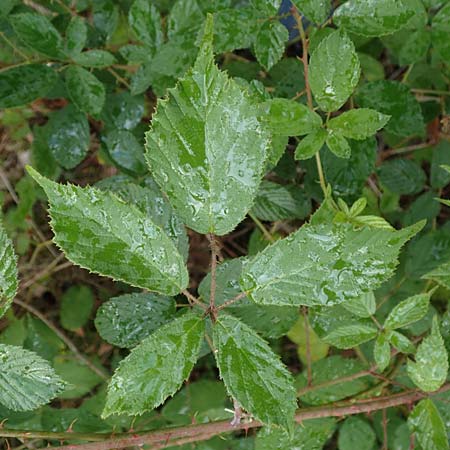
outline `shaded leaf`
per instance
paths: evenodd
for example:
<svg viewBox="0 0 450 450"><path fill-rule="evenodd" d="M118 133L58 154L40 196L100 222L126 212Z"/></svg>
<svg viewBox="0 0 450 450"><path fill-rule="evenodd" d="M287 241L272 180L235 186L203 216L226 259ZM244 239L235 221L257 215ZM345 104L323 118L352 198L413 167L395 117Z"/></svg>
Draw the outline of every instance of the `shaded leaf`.
<svg viewBox="0 0 450 450"><path fill-rule="evenodd" d="M82 66L93 68L102 68L113 65L116 61L114 55L107 51L103 50L93 49L78 54L73 57L73 60L78 64Z"/></svg>
<svg viewBox="0 0 450 450"><path fill-rule="evenodd" d="M367 421L359 417L349 417L344 421L339 430L338 443L338 450L352 450L356 448L359 450L372 450L376 443L376 436L374 431Z"/></svg>
<svg viewBox="0 0 450 450"><path fill-rule="evenodd" d="M94 303L94 296L92 291L88 286L82 285L73 285L66 291L64 293L61 299L60 316L61 325L68 330L75 330L84 326L89 319Z"/></svg>
<svg viewBox="0 0 450 450"><path fill-rule="evenodd" d="M432 22L432 44L439 54L443 60L448 62L450 59L450 45L449 41L448 36L450 32L450 4L447 4L439 10L439 12L433 17Z"/></svg>
<svg viewBox="0 0 450 450"><path fill-rule="evenodd" d="M0 222L0 319L10 307L18 289L18 279L17 258L15 254L12 242L8 237L3 227Z"/></svg>
<svg viewBox="0 0 450 450"><path fill-rule="evenodd" d="M102 111L102 118L105 122L106 126L118 129L132 130L139 124L144 114L144 100L143 96L132 96L129 92L126 91L115 94L111 94L107 95L104 107Z"/></svg>
<svg viewBox="0 0 450 450"><path fill-rule="evenodd" d="M382 184L388 188L391 192L403 195L408 194L414 194L420 192L423 188L426 181L426 175L420 165L413 161L407 159L399 158L384 162L378 169L378 175Z"/></svg>
<svg viewBox="0 0 450 450"><path fill-rule="evenodd" d="M128 17L130 26L138 39L148 46L148 48L153 50L153 51L161 45L163 41L163 34L161 26L161 18L158 10L154 5L145 0L135 0L129 11Z"/></svg>
<svg viewBox="0 0 450 450"><path fill-rule="evenodd" d="M67 27L66 31L65 50L68 55L74 56L78 54L82 51L85 46L87 38L87 27L85 19L75 14L71 19Z"/></svg>
<svg viewBox="0 0 450 450"><path fill-rule="evenodd" d="M423 276L423 278L435 281L450 290L450 261L437 267Z"/></svg>

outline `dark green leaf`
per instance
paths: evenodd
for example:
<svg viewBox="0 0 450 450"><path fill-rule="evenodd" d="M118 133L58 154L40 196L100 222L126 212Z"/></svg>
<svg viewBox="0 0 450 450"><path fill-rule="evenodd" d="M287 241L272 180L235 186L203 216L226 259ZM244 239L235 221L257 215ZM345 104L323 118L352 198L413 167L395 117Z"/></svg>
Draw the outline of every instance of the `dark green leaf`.
<svg viewBox="0 0 450 450"><path fill-rule="evenodd" d="M199 27L204 21L204 15L198 4L197 0L176 0L171 10L167 20L167 32L169 39L177 35L192 33L196 33L198 31Z"/></svg>
<svg viewBox="0 0 450 450"><path fill-rule="evenodd" d="M78 54L73 56L73 61L80 65L92 68L102 68L113 65L116 61L115 57L110 52L103 50L93 49Z"/></svg>
<svg viewBox="0 0 450 450"><path fill-rule="evenodd" d="M431 168L431 183L432 187L436 189L445 187L450 181L450 173L440 166L450 164L450 142L443 140L433 148Z"/></svg>
<svg viewBox="0 0 450 450"><path fill-rule="evenodd" d="M17 260L11 240L8 237L3 227L0 222L0 319L9 308L16 294L18 287L18 279Z"/></svg>
<svg viewBox="0 0 450 450"><path fill-rule="evenodd" d="M57 73L51 68L44 65L34 64L30 64L10 69L0 72L0 108L9 108L24 105L40 97L45 97L56 82L58 78Z"/></svg>
<svg viewBox="0 0 450 450"><path fill-rule="evenodd" d="M423 276L423 278L435 281L450 290L450 263L448 262L437 267Z"/></svg>
<svg viewBox="0 0 450 450"><path fill-rule="evenodd" d="M146 44L147 48L147 52L152 51L154 52L163 42L163 34L161 26L161 17L156 7L152 4L145 0L135 0L130 9L128 14L130 26L139 40Z"/></svg>
<svg viewBox="0 0 450 450"><path fill-rule="evenodd" d="M76 56L82 51L85 46L87 38L87 27L85 19L79 16L73 16L67 27L66 32L66 38L65 45L66 53L71 56Z"/></svg>
<svg viewBox="0 0 450 450"><path fill-rule="evenodd" d="M427 314L430 300L430 294L421 294L412 296L396 305L390 312L384 323L384 328L392 330L405 327L423 318Z"/></svg>
<svg viewBox="0 0 450 450"><path fill-rule="evenodd" d="M144 114L144 100L143 96L131 96L129 92L125 91L120 93L107 95L104 107L102 112L102 116L106 126L118 129L132 130L134 128L139 124Z"/></svg>
<svg viewBox="0 0 450 450"><path fill-rule="evenodd" d="M108 342L116 346L121 347L130 348L136 345L174 317L175 313L175 301L171 298L149 293L134 293L112 298L101 306L97 312L95 321L95 325L101 337Z"/></svg>
<svg viewBox="0 0 450 450"><path fill-rule="evenodd" d="M399 158L382 163L378 170L378 175L382 184L392 192L403 195L406 194L412 194L420 192L423 188L426 180L426 174L417 163L408 159Z"/></svg>
<svg viewBox="0 0 450 450"><path fill-rule="evenodd" d="M68 330L75 330L84 326L85 326L90 316L94 303L94 296L92 291L88 286L82 285L73 285L64 293L61 299L60 316L61 325Z"/></svg>
<svg viewBox="0 0 450 450"><path fill-rule="evenodd" d="M450 43L448 38L450 31L450 4L447 4L435 15L432 21L432 44L439 54L443 60L447 62L447 64L450 59Z"/></svg>
<svg viewBox="0 0 450 450"><path fill-rule="evenodd" d="M339 429L338 446L338 450L354 450L356 447L359 450L371 450L374 448L376 441L376 436L374 431L368 422L359 417L348 417Z"/></svg>
<svg viewBox="0 0 450 450"><path fill-rule="evenodd" d="M101 35L104 39L108 40L112 36L118 25L119 19L119 5L112 0L95 0L92 5L93 5L92 13L93 24L96 29Z"/></svg>
<svg viewBox="0 0 450 450"><path fill-rule="evenodd" d="M289 33L286 27L280 21L265 21L256 35L255 40L254 49L257 60L263 67L269 70L280 60L284 52L285 46L289 37Z"/></svg>
<svg viewBox="0 0 450 450"><path fill-rule="evenodd" d="M315 155L323 146L328 136L327 130L320 128L305 137L301 140L297 146L295 153L295 159L300 160L308 159Z"/></svg>
<svg viewBox="0 0 450 450"><path fill-rule="evenodd" d="M321 24L326 21L331 11L331 0L295 0L293 2L300 12L310 20L318 24Z"/></svg>
<svg viewBox="0 0 450 450"><path fill-rule="evenodd" d="M128 205L114 195L90 187L82 188L72 185L61 185L44 178L29 166L28 171L45 191L49 199L51 223L55 236L55 241L65 252L67 257L74 263L100 274L124 281L134 286L156 291L169 295L177 294L187 286L188 276L183 259L168 236L145 215L135 207ZM116 264L117 255L119 255L124 264Z"/></svg>
<svg viewBox="0 0 450 450"><path fill-rule="evenodd" d="M295 392L291 375L266 343L250 328L232 316L222 314L214 325L213 332L215 355L221 376L230 395L237 400L239 404L256 418L267 424L276 424L288 429L292 427L296 405Z"/></svg>
<svg viewBox="0 0 450 450"><path fill-rule="evenodd" d="M121 362L109 384L106 404L103 413L103 418L114 414L139 415L151 410L163 403L167 398L175 393L189 376L198 356L200 347L204 337L205 323L203 319L192 313L188 313L160 328L131 351L130 355Z"/></svg>
<svg viewBox="0 0 450 450"><path fill-rule="evenodd" d="M103 84L92 74L85 69L84 68L72 65L66 71L66 84L69 95L74 104L82 111L87 112L85 113L96 115L102 110L105 99L105 89Z"/></svg>

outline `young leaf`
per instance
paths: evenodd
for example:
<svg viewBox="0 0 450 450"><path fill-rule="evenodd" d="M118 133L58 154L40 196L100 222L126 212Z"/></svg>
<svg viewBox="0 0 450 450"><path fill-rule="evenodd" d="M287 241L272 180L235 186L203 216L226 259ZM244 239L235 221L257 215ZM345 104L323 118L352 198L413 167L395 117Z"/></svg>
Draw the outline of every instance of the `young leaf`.
<svg viewBox="0 0 450 450"><path fill-rule="evenodd" d="M358 140L363 140L371 136L386 125L389 120L389 116L383 114L371 109L363 108L359 109L353 109L342 114L330 120L327 124L328 129L341 134L345 137Z"/></svg>
<svg viewBox="0 0 450 450"><path fill-rule="evenodd" d="M389 341L391 345L399 351L406 354L412 354L416 351L415 347L409 339L405 336L397 331L394 331L389 334Z"/></svg>
<svg viewBox="0 0 450 450"><path fill-rule="evenodd" d="M361 296L350 299L343 303L342 306L350 312L359 317L365 318L369 317L375 313L376 309L376 300L373 291L368 292L361 295Z"/></svg>
<svg viewBox="0 0 450 450"><path fill-rule="evenodd" d="M154 51L163 43L163 34L161 26L161 18L158 10L153 4L145 0L135 0L130 8L128 17L130 26L137 38L145 44L150 49Z"/></svg>
<svg viewBox="0 0 450 450"><path fill-rule="evenodd" d="M351 32L366 36L380 36L394 33L406 25L413 16L415 11L410 2L406 0L374 0L370 1L364 0L349 0L337 8L333 16L335 23L340 27L342 27Z"/></svg>
<svg viewBox="0 0 450 450"><path fill-rule="evenodd" d="M0 72L0 109L15 107L24 105L40 97L45 97L46 95L56 82L58 78L57 73L51 68L44 65L34 64L25 65L13 68Z"/></svg>
<svg viewBox="0 0 450 450"><path fill-rule="evenodd" d="M14 30L17 35L26 45L44 55L58 59L63 59L65 56L63 51L64 47L62 37L47 17L42 14L32 13L21 13L12 15L9 19Z"/></svg>
<svg viewBox="0 0 450 450"><path fill-rule="evenodd" d="M407 369L407 373L416 386L426 392L435 391L440 388L445 381L447 377L449 365L448 360L448 355L439 329L438 318L434 317L430 335L422 341L417 350L415 357L415 362L408 360Z"/></svg>
<svg viewBox="0 0 450 450"><path fill-rule="evenodd" d="M126 348L132 348L163 325L170 321L175 315L175 301L171 298L149 293L135 293L122 295L111 299L105 303L98 309L95 321L95 325L101 337L106 341L116 346Z"/></svg>
<svg viewBox="0 0 450 450"><path fill-rule="evenodd" d="M363 228L358 231L348 224L330 225L304 226L290 236L271 245L244 265L241 281L241 286L255 302L263 304L288 305L335 305L374 289L389 278L394 272L400 248L423 227L425 223L421 222L413 226L399 231L392 231L384 229Z"/></svg>
<svg viewBox="0 0 450 450"><path fill-rule="evenodd" d="M331 11L331 4L330 0L294 0L293 2L300 12L310 20L318 24L321 24L326 21Z"/></svg>
<svg viewBox="0 0 450 450"><path fill-rule="evenodd" d="M157 407L178 390L184 381L188 378L197 359L205 330L205 323L203 319L193 313L187 313L162 327L139 344L120 364L109 383L105 408L101 416L107 417L113 414L140 415Z"/></svg>
<svg viewBox="0 0 450 450"><path fill-rule="evenodd" d="M346 158L346 159L350 158L351 152L351 148L348 142L343 135L338 132L329 131L326 139L326 144L330 151L340 158Z"/></svg>
<svg viewBox="0 0 450 450"><path fill-rule="evenodd" d="M214 325L213 332L215 355L220 374L230 395L246 410L259 420L266 424L277 424L289 430L292 426L297 403L292 378L288 371L264 340L257 335L252 329L232 316L222 314Z"/></svg>
<svg viewBox="0 0 450 450"><path fill-rule="evenodd" d="M353 43L348 36L340 31L335 31L323 40L315 50L311 56L310 65L310 81L311 89L318 104L321 109L327 112L338 110L347 100L352 93L358 82L360 77L360 64Z"/></svg>
<svg viewBox="0 0 450 450"><path fill-rule="evenodd" d="M389 341L388 336L384 333L380 333L377 337L374 347L374 358L377 368L379 372L383 372L389 364L391 355Z"/></svg>
<svg viewBox="0 0 450 450"><path fill-rule="evenodd" d="M43 177L29 166L28 172L46 192L50 205L49 213L52 219L51 224L55 235L54 240L72 262L97 273L108 276L135 286L169 295L174 295L180 292L187 286L188 276L184 261L172 242L158 226L134 206L128 205L115 196L91 187L82 188L74 185L62 185L51 181ZM120 256L120 265L116 262Z"/></svg>
<svg viewBox="0 0 450 450"><path fill-rule="evenodd" d="M275 98L264 103L262 106L264 113L264 118L268 125L271 132L275 134L290 136L295 136L308 134L313 132L320 128L322 124L322 119L318 114L312 111L305 105L287 99Z"/></svg>
<svg viewBox="0 0 450 450"><path fill-rule="evenodd" d="M66 71L66 84L69 95L74 104L82 111L93 115L98 114L102 110L105 99L105 89L103 84L92 74L82 67L71 65Z"/></svg>
<svg viewBox="0 0 450 450"><path fill-rule="evenodd" d="M422 399L415 407L408 418L408 426L415 436L422 449L430 450L449 450L449 443L447 438L446 427L444 422L437 408L431 399Z"/></svg>
<svg viewBox="0 0 450 450"><path fill-rule="evenodd" d="M320 128L311 133L301 140L297 146L295 153L295 159L299 160L303 160L308 159L315 155L323 146L328 136L327 130Z"/></svg>
<svg viewBox="0 0 450 450"><path fill-rule="evenodd" d="M34 353L16 346L0 344L0 359L1 363L0 380L0 403L13 411L27 411L35 409L53 399L64 388L64 383L54 371L49 364L49 363Z"/></svg>
<svg viewBox="0 0 450 450"><path fill-rule="evenodd" d="M258 61L265 69L269 70L279 61L282 56L289 37L289 32L285 25L278 21L272 21L268 20L263 23L258 32L255 39L256 39L254 46L255 55Z"/></svg>
<svg viewBox="0 0 450 450"><path fill-rule="evenodd" d="M16 294L18 287L18 281L17 260L12 243L1 224L0 225L0 319L9 308Z"/></svg>
<svg viewBox="0 0 450 450"><path fill-rule="evenodd" d="M323 341L324 341L338 348L343 349L351 348L373 339L377 336L378 331L377 328L371 325L367 325L360 323L362 324L347 325L337 328L330 333L323 337Z"/></svg>
<svg viewBox="0 0 450 450"><path fill-rule="evenodd" d="M390 312L384 323L384 328L392 330L405 327L423 318L427 314L430 300L430 294L421 294L412 296L396 305Z"/></svg>

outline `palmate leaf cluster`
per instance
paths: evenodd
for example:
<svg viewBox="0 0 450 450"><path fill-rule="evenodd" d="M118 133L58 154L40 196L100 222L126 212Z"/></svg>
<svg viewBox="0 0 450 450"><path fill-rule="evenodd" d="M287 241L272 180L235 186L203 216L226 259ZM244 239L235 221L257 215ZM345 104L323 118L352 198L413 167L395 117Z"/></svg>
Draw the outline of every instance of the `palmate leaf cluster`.
<svg viewBox="0 0 450 450"><path fill-rule="evenodd" d="M4 38L28 60L16 63L17 54L4 51L12 66L0 70L0 107L8 111L42 98L66 98L63 108L49 113L45 126L35 126L28 174L15 186L19 204L7 212L0 233L0 316L12 324L0 336L0 418L11 420L12 427L63 431L77 421L80 431L107 432L128 427L135 419L142 430L224 419L238 420L258 420L264 425L254 438L211 441L212 448L285 449L323 449L332 438L340 450L362 445L370 450L383 441L387 448L409 448L411 432L422 449L448 449L448 386L450 327L448 307L450 235L445 223L450 161L449 134L439 119L448 117L450 3L436 0L349 0L333 7L329 1L294 0L290 9L280 10L280 1L266 0L204 2L200 0L110 2L44 2L37 10L10 0L1 13ZM71 263L117 283L119 295L109 295L99 308L89 287L72 285L61 298L60 325L82 337L96 305L95 328L114 353L108 382L64 351L64 344L34 316L18 321L11 306L20 297L17 253L27 255L30 243L18 246L37 198L47 201L53 242ZM338 422L330 417L295 424L297 408L319 407L348 399L392 394L415 389L422 398L409 413L389 411L389 437L383 427L387 417L357 415ZM92 184L72 182L71 174L88 161L97 124L100 162L115 167L117 174ZM209 240L212 251L211 269L193 291L188 233ZM249 219L258 225L249 238L247 256L218 260L217 245ZM402 144L427 139L431 123L442 128L424 145L407 147L405 153L424 148L424 155L404 158ZM400 76L386 77L379 56L385 49L394 67L407 66ZM45 405L52 401L87 397L81 406L59 409ZM286 336L294 343L301 371L285 353ZM148 116L149 89L157 97L149 126L141 121ZM289 55L291 51L304 52L303 62ZM39 424L26 412L39 409ZM289 30L286 17L298 22ZM125 44L121 32L133 36Z"/></svg>

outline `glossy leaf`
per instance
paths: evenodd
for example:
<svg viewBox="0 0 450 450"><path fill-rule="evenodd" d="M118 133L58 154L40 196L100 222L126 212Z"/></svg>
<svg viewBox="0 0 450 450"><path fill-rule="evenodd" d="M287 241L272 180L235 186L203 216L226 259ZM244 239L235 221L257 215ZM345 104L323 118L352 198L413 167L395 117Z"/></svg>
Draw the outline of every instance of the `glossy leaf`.
<svg viewBox="0 0 450 450"><path fill-rule="evenodd" d="M106 403L102 416L107 417L113 414L140 415L157 407L177 391L188 377L198 357L200 346L204 337L205 326L202 318L192 313L187 313L162 327L139 344L120 364L109 383Z"/></svg>
<svg viewBox="0 0 450 450"><path fill-rule="evenodd" d="M390 312L384 323L384 328L392 330L405 327L423 318L427 314L430 300L430 294L421 294L412 296L396 305Z"/></svg>
<svg viewBox="0 0 450 450"><path fill-rule="evenodd" d="M423 449L432 450L449 450L449 443L447 438L446 427L444 422L437 408L431 399L423 399L415 406L408 418L408 426L415 435L418 442Z"/></svg>
<svg viewBox="0 0 450 450"><path fill-rule="evenodd" d="M374 359L377 366L378 371L382 372L388 367L390 360L391 354L388 336L384 333L380 333L377 337L374 347Z"/></svg>
<svg viewBox="0 0 450 450"><path fill-rule="evenodd" d="M320 128L315 131L309 134L301 140L297 146L295 153L295 159L300 160L308 159L315 155L323 146L328 136L327 130Z"/></svg>
<svg viewBox="0 0 450 450"><path fill-rule="evenodd" d="M95 321L95 325L101 337L111 344L120 347L129 348L133 347L169 321L175 316L175 301L171 298L149 293L135 293L133 294L127 294L112 298L101 306L97 312Z"/></svg>
<svg viewBox="0 0 450 450"><path fill-rule="evenodd" d="M230 395L237 400L240 405L257 419L266 424L274 424L279 425L286 429L292 428L296 405L295 392L291 375L263 339L258 336L252 329L232 316L222 314L214 325L213 336L215 355L221 376Z"/></svg>
<svg viewBox="0 0 450 450"><path fill-rule="evenodd" d="M168 101L160 102L152 121L152 128L146 135L147 159L155 179L169 198L174 208L189 227L201 233L225 234L232 230L243 218L251 206L259 184L269 143L269 133L258 123L256 107L238 85L215 66L212 51L212 19L207 21L202 45L195 65L185 78L181 80L175 89L170 89Z"/></svg>
<svg viewBox="0 0 450 450"><path fill-rule="evenodd" d="M426 392L437 391L446 380L449 368L448 355L444 345L443 339L440 333L437 317L435 316L433 320L432 329L430 335L424 338L420 344L415 355L415 361L408 360L407 371L408 375L417 387Z"/></svg>
<svg viewBox="0 0 450 450"><path fill-rule="evenodd" d="M356 324L354 325L345 325L334 330L323 338L324 341L338 348L345 349L351 348L373 339L377 336L378 331L377 328L371 325Z"/></svg>
<svg viewBox="0 0 450 450"><path fill-rule="evenodd" d="M260 28L255 38L254 50L258 62L265 68L269 70L279 61L282 56L289 37L288 29L280 21L265 21Z"/></svg>
<svg viewBox="0 0 450 450"><path fill-rule="evenodd" d="M376 301L374 293L371 291L366 293L365 293L358 297L353 298L348 300L342 304L343 307L356 316L364 318L369 317L376 312Z"/></svg>
<svg viewBox="0 0 450 450"><path fill-rule="evenodd" d="M448 62L450 59L450 45L449 41L448 36L450 32L450 4L447 4L439 10L437 14L433 17L432 22L432 44L439 54L443 60Z"/></svg>
<svg viewBox="0 0 450 450"><path fill-rule="evenodd" d="M322 119L318 114L312 111L305 105L281 98L276 98L265 102L262 106L263 112L263 116L269 126L270 131L274 134L293 136L303 135L311 133L319 129L322 124Z"/></svg>
<svg viewBox="0 0 450 450"><path fill-rule="evenodd" d="M335 111L342 107L352 93L359 80L360 74L360 64L353 43L347 35L339 31L335 31L323 40L311 55L310 64L310 86L315 99L321 109L327 112Z"/></svg>
<svg viewBox="0 0 450 450"><path fill-rule="evenodd" d="M9 108L24 105L31 102L40 97L45 97L56 82L58 78L57 73L51 68L44 65L36 64L31 64L5 70L0 73L0 108Z"/></svg>
<svg viewBox="0 0 450 450"><path fill-rule="evenodd" d="M354 109L343 113L337 117L330 120L327 124L328 129L341 134L345 137L358 140L363 140L371 136L386 125L389 120L389 116L387 116L374 110L363 108L361 109Z"/></svg>
<svg viewBox="0 0 450 450"><path fill-rule="evenodd" d="M53 399L63 389L64 385L63 381L58 377L48 362L43 359L32 352L16 346L0 344L0 360L2 364L0 375L0 404L14 411L27 411L35 409Z"/></svg>
<svg viewBox="0 0 450 450"><path fill-rule="evenodd" d="M88 153L90 142L90 135L89 124L85 114L80 111L72 105L68 105L63 109L51 114L47 126L48 134L47 143L55 160L63 167L67 169L71 169L78 165L85 157Z"/></svg>
<svg viewBox="0 0 450 450"><path fill-rule="evenodd" d="M139 124L144 114L144 100L143 96L132 96L129 92L125 91L120 93L107 95L104 107L102 112L102 116L106 126L110 126L115 129L119 129L132 130Z"/></svg>
<svg viewBox="0 0 450 450"><path fill-rule="evenodd" d="M68 55L73 56L78 55L82 51L85 46L87 38L87 27L85 19L76 15L71 18L66 30L65 50Z"/></svg>
<svg viewBox="0 0 450 450"><path fill-rule="evenodd" d="M349 225L330 225L304 226L288 237L273 244L244 265L241 281L241 286L255 302L263 304L286 305L335 305L374 289L391 276L397 263L397 259L401 246L422 228L423 223L419 223L411 227L398 231L367 228L355 230Z"/></svg>
<svg viewBox="0 0 450 450"><path fill-rule="evenodd" d="M74 62L82 66L93 68L102 68L113 65L116 61L115 57L110 52L103 50L93 49L78 54L73 57Z"/></svg>
<svg viewBox="0 0 450 450"><path fill-rule="evenodd" d="M333 16L334 22L340 27L342 27L351 32L366 36L380 36L393 33L405 26L413 16L415 11L410 2L406 0L374 0L370 1L364 0L349 0L337 8Z"/></svg>
<svg viewBox="0 0 450 450"><path fill-rule="evenodd" d="M69 95L74 104L82 111L93 115L98 114L102 110L105 99L105 89L103 84L92 74L82 67L71 65L66 71L66 84Z"/></svg>
<svg viewBox="0 0 450 450"><path fill-rule="evenodd" d="M0 319L9 308L18 290L18 279L17 258L15 254L12 242L8 237L3 227L0 222Z"/></svg>
<svg viewBox="0 0 450 450"><path fill-rule="evenodd" d="M58 59L64 58L63 46L63 40L60 34L47 17L42 14L32 13L27 12L9 16L9 19L14 30L19 39L31 48L46 56Z"/></svg>
<svg viewBox="0 0 450 450"><path fill-rule="evenodd" d="M348 142L342 134L338 132L329 131L326 140L326 144L329 150L338 157L347 159L350 158L351 152L351 148Z"/></svg>
<svg viewBox="0 0 450 450"><path fill-rule="evenodd" d="M318 24L321 24L326 21L331 11L331 4L330 0L295 0L293 2L300 12L310 20Z"/></svg>
<svg viewBox="0 0 450 450"><path fill-rule="evenodd" d="M415 347L411 341L405 336L398 332L394 331L390 333L389 337L389 341L393 347L397 349L399 351L406 354L411 354L415 353Z"/></svg>
<svg viewBox="0 0 450 450"><path fill-rule="evenodd" d="M167 235L145 215L135 207L128 205L115 196L90 187L82 188L72 185L60 185L45 178L29 167L28 172L44 189L49 199L51 223L55 236L54 240L72 262L97 273L140 287L170 295L178 294L187 286L188 276L184 261ZM116 264L117 254L121 257L122 264Z"/></svg>
<svg viewBox="0 0 450 450"><path fill-rule="evenodd" d="M145 0L135 0L129 11L129 24L138 39L144 43L150 49L154 50L162 44L163 40L163 34L161 26L161 17L156 7L152 4Z"/></svg>

